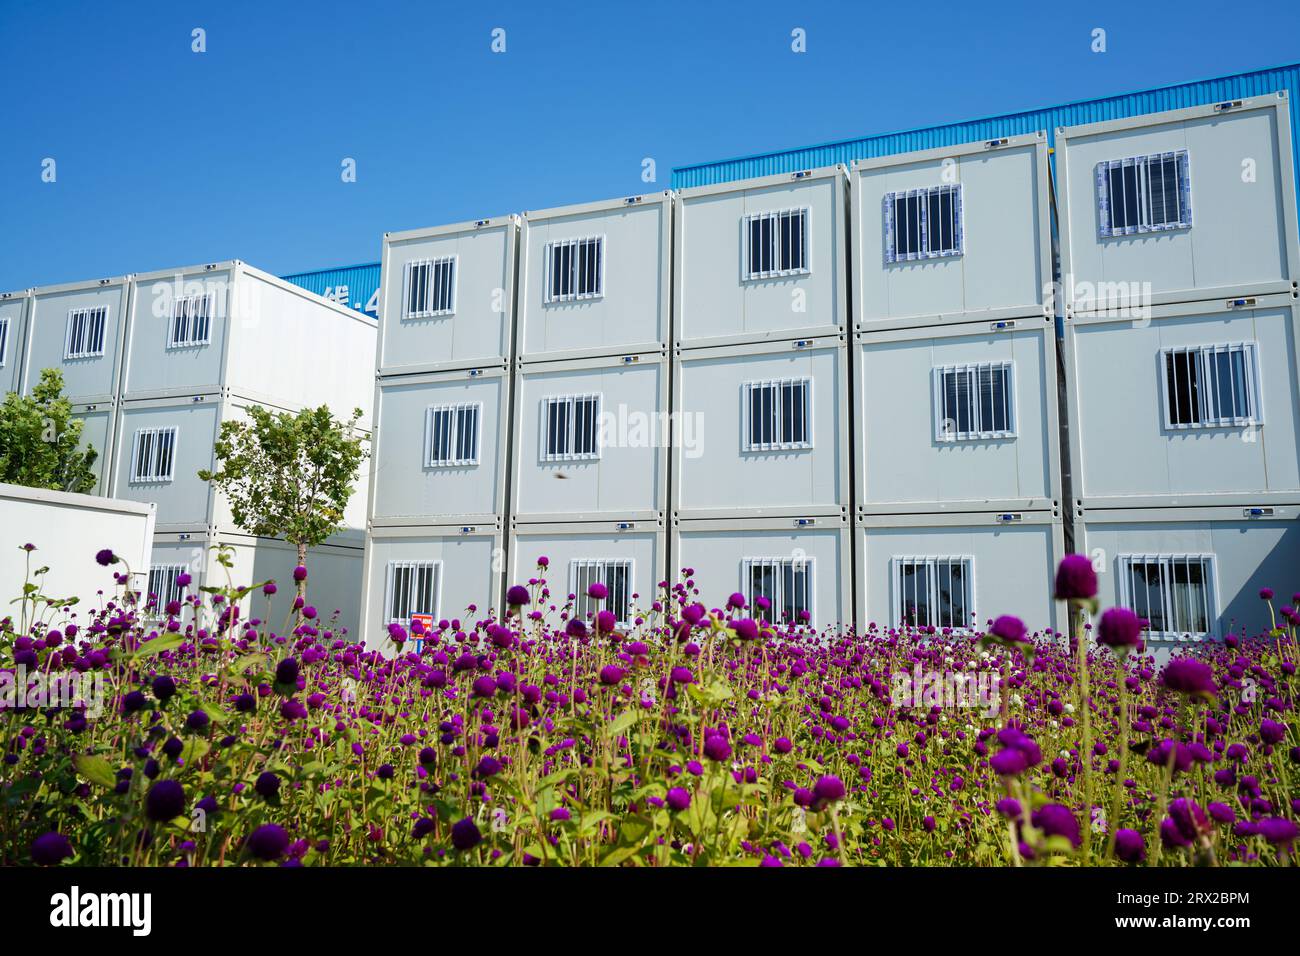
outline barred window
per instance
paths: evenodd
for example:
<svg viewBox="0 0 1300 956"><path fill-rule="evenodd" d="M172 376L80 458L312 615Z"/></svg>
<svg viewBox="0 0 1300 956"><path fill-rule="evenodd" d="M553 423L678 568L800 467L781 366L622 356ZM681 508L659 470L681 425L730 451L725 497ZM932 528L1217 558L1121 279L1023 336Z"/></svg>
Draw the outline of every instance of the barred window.
<svg viewBox="0 0 1300 956"><path fill-rule="evenodd" d="M605 236L591 236L551 242L545 246L545 303L553 303L595 298L603 296L604 250Z"/></svg>
<svg viewBox="0 0 1300 956"><path fill-rule="evenodd" d="M811 424L812 382L807 378L747 382L742 385L742 450L747 451L764 451L809 448L813 447Z"/></svg>
<svg viewBox="0 0 1300 956"><path fill-rule="evenodd" d="M1147 622L1151 636L1166 639L1199 639L1212 632L1215 620L1215 607L1213 595L1214 557L1208 554L1147 554L1119 556L1121 603Z"/></svg>
<svg viewBox="0 0 1300 956"><path fill-rule="evenodd" d="M745 280L761 279L809 273L808 230L809 208L800 208L765 212L745 217L743 234L745 246L742 257Z"/></svg>
<svg viewBox="0 0 1300 956"><path fill-rule="evenodd" d="M69 311L65 345L65 359L77 359L99 357L104 354L104 346L107 306L97 307L74 309Z"/></svg>
<svg viewBox="0 0 1300 956"><path fill-rule="evenodd" d="M1189 152L1184 149L1101 162L1096 169L1100 237L1138 234L1191 227Z"/></svg>
<svg viewBox="0 0 1300 956"><path fill-rule="evenodd" d="M962 255L964 251L962 188L959 183L934 187L886 193L883 199L885 230L885 260L889 263Z"/></svg>
<svg viewBox="0 0 1300 956"><path fill-rule="evenodd" d="M742 563L742 583L746 599L756 616L760 613L756 601L760 596L767 599L769 607L765 614L769 619L775 622L813 625L813 562L811 558L745 558ZM809 615L806 622L803 617L805 611Z"/></svg>
<svg viewBox="0 0 1300 956"><path fill-rule="evenodd" d="M169 325L168 348L179 348L203 346L210 343L212 317L214 312L215 297L212 292L204 294L180 297L173 302L172 316Z"/></svg>
<svg viewBox="0 0 1300 956"><path fill-rule="evenodd" d="M174 478L177 427L139 429L135 432L132 457L131 481L141 483L156 482L171 482Z"/></svg>
<svg viewBox="0 0 1300 956"><path fill-rule="evenodd" d="M442 561L409 562L405 561L391 561L387 565L385 606L387 613L387 623L397 623L409 628L413 616L423 614L438 620L442 577Z"/></svg>
<svg viewBox="0 0 1300 956"><path fill-rule="evenodd" d="M600 412L600 396L596 394L546 397L541 404L542 420L542 461L591 460L600 458L599 420Z"/></svg>
<svg viewBox="0 0 1300 956"><path fill-rule="evenodd" d="M455 310L456 284L456 255L408 262L405 267L402 318L425 318L453 314Z"/></svg>
<svg viewBox="0 0 1300 956"><path fill-rule="evenodd" d="M151 565L148 581L148 593L156 597L156 606L160 612L172 601L180 602L185 598L184 589L178 582L179 575L187 571L187 566L180 564Z"/></svg>
<svg viewBox="0 0 1300 956"><path fill-rule="evenodd" d="M570 562L570 588L576 599L575 616L585 618L602 609L611 611L620 627L630 627L632 619L633 561L618 559L575 559ZM607 589L607 597L599 602L587 594L590 584L602 582Z"/></svg>
<svg viewBox="0 0 1300 956"><path fill-rule="evenodd" d="M1161 365L1165 403L1165 425L1170 428L1241 426L1259 424L1263 421L1258 371L1258 348L1255 342L1172 348L1163 350Z"/></svg>
<svg viewBox="0 0 1300 956"><path fill-rule="evenodd" d="M429 406L426 413L425 458L427 467L477 465L479 461L481 402Z"/></svg>
<svg viewBox="0 0 1300 956"><path fill-rule="evenodd" d="M934 383L935 437L937 441L965 441L1015 436L1013 362L998 362L939 366L933 370Z"/></svg>
<svg viewBox="0 0 1300 956"><path fill-rule="evenodd" d="M968 628L975 622L973 557L965 556L903 556L894 558L894 618L908 625L922 627Z"/></svg>
<svg viewBox="0 0 1300 956"><path fill-rule="evenodd" d="M0 318L0 367L4 367L7 361L7 350L9 335L10 321L8 317Z"/></svg>

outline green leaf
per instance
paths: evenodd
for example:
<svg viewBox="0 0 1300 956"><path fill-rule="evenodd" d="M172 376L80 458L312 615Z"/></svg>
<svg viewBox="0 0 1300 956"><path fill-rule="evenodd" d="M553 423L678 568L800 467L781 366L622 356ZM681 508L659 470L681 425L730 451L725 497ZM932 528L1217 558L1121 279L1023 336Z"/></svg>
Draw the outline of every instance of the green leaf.
<svg viewBox="0 0 1300 956"><path fill-rule="evenodd" d="M116 776L111 764L104 758L96 755L84 754L78 754L73 757L74 765L79 774L88 781L99 786L111 789L116 786Z"/></svg>
<svg viewBox="0 0 1300 956"><path fill-rule="evenodd" d="M184 641L184 637L180 632L170 631L158 637L144 643L133 654L134 659L149 657L179 647Z"/></svg>
<svg viewBox="0 0 1300 956"><path fill-rule="evenodd" d="M608 734L609 737L616 737L620 736L628 729L636 723L639 715L633 710L627 710L620 714L613 723L609 725Z"/></svg>

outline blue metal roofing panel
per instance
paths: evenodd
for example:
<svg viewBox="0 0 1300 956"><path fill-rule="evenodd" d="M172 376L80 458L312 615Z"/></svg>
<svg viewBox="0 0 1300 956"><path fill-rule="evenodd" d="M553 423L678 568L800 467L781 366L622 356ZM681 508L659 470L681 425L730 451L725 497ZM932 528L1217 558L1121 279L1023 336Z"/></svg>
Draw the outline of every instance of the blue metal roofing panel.
<svg viewBox="0 0 1300 956"><path fill-rule="evenodd" d="M380 282L380 263L376 262L350 266L297 273L283 276L283 278L328 299L342 303L377 318L378 291Z"/></svg>
<svg viewBox="0 0 1300 956"><path fill-rule="evenodd" d="M1272 93L1287 89L1291 108L1293 152L1300 154L1297 142L1300 131L1300 63L1167 87L955 123L678 167L673 170L672 185L676 190L826 166L871 158L1047 130L1052 146L1057 126L1073 126Z"/></svg>

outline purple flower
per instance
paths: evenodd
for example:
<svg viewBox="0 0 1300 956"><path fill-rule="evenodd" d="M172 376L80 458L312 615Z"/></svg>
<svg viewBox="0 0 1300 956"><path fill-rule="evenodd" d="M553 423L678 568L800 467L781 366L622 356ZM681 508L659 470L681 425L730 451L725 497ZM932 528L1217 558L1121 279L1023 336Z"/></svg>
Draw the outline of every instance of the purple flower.
<svg viewBox="0 0 1300 956"><path fill-rule="evenodd" d="M1257 831L1269 844L1277 846L1288 847L1297 839L1298 832L1296 823L1286 818L1274 816L1260 820L1257 826Z"/></svg>
<svg viewBox="0 0 1300 956"><path fill-rule="evenodd" d="M608 634L614 631L617 624L617 620L615 614L608 610L600 610L595 617L596 630L600 633Z"/></svg>
<svg viewBox="0 0 1300 956"><path fill-rule="evenodd" d="M489 778L500 772L502 768L502 764L498 760L491 756L485 755L480 760L474 769L472 774L475 779L482 780Z"/></svg>
<svg viewBox="0 0 1300 956"><path fill-rule="evenodd" d="M160 702L165 702L173 696L176 692L176 685L174 680L170 676L162 675L155 678L152 684L151 688L154 695Z"/></svg>
<svg viewBox="0 0 1300 956"><path fill-rule="evenodd" d="M755 640L758 636L758 625L753 619L747 618L743 618L733 621L728 625L738 639L746 641Z"/></svg>
<svg viewBox="0 0 1300 956"><path fill-rule="evenodd" d="M301 583L307 579L308 573L306 567L298 564L294 569L292 573L293 580L297 583Z"/></svg>
<svg viewBox="0 0 1300 956"><path fill-rule="evenodd" d="M1211 667L1202 661L1190 658L1173 658L1166 666L1162 674L1162 683L1168 688L1190 696L1214 696L1217 691Z"/></svg>
<svg viewBox="0 0 1300 956"><path fill-rule="evenodd" d="M264 798L269 800L277 796L280 788L281 783L279 778L273 771L264 771L257 779L254 785L254 790Z"/></svg>
<svg viewBox="0 0 1300 956"><path fill-rule="evenodd" d="M608 587L602 582L596 581L589 585L587 589L587 595L594 600L602 600L606 598L608 594Z"/></svg>
<svg viewBox="0 0 1300 956"><path fill-rule="evenodd" d="M716 734L706 738L703 749L705 756L715 761L724 761L730 757L732 749L726 738Z"/></svg>
<svg viewBox="0 0 1300 956"><path fill-rule="evenodd" d="M30 853L32 861L40 866L56 866L64 859L74 856L74 852L67 837L57 832L51 831L43 834L35 839L31 846Z"/></svg>
<svg viewBox="0 0 1300 956"><path fill-rule="evenodd" d="M530 598L529 593L526 587L519 585L514 585L509 588L506 595L506 604L512 607L518 607L530 604Z"/></svg>
<svg viewBox="0 0 1300 956"><path fill-rule="evenodd" d="M185 791L179 782L169 779L155 781L148 790L145 801L146 814L149 819L156 822L166 822L182 815L185 808Z"/></svg>
<svg viewBox="0 0 1300 956"><path fill-rule="evenodd" d="M116 562L118 558L111 549L102 549L96 553L95 557L98 564L106 567Z"/></svg>
<svg viewBox="0 0 1300 956"><path fill-rule="evenodd" d="M276 667L275 676L275 683L282 685L296 685L299 674L299 666L295 658L289 657L280 661Z"/></svg>
<svg viewBox="0 0 1300 956"><path fill-rule="evenodd" d="M834 775L826 775L819 778L813 787L814 807L819 810L829 804L843 799L846 793L845 786L839 777Z"/></svg>
<svg viewBox="0 0 1300 956"><path fill-rule="evenodd" d="M1266 587L1259 589L1259 597L1265 601L1269 601L1273 599L1274 595L1273 589Z"/></svg>
<svg viewBox="0 0 1300 956"><path fill-rule="evenodd" d="M690 806L691 800L691 795L685 788L679 787L675 787L668 790L665 798L668 805L674 811L684 811Z"/></svg>
<svg viewBox="0 0 1300 956"><path fill-rule="evenodd" d="M289 836L283 827L277 824L272 823L260 826L249 836L247 846L252 855L261 860L268 861L275 860L282 856L289 846L290 841Z"/></svg>
<svg viewBox="0 0 1300 956"><path fill-rule="evenodd" d="M1285 739L1287 731L1286 725L1265 718L1261 721L1260 730L1260 737L1266 743L1272 745L1278 744Z"/></svg>
<svg viewBox="0 0 1300 956"><path fill-rule="evenodd" d="M1055 582L1055 597L1059 600L1087 600L1095 597L1098 589L1097 576L1090 559L1084 555L1070 554L1065 556L1059 564Z"/></svg>
<svg viewBox="0 0 1300 956"><path fill-rule="evenodd" d="M496 693L498 688L494 678L488 675L484 675L479 677L473 682L472 689L474 696L482 698L492 698Z"/></svg>
<svg viewBox="0 0 1300 956"><path fill-rule="evenodd" d="M1047 804L1032 813L1031 822L1047 836L1059 836L1067 838L1072 846L1078 848L1081 844L1082 838L1078 821L1071 809L1059 804Z"/></svg>
<svg viewBox="0 0 1300 956"><path fill-rule="evenodd" d="M1132 864L1142 862L1146 857L1146 852L1144 839L1140 833L1133 829L1123 828L1116 831L1115 846L1115 854L1121 861Z"/></svg>
<svg viewBox="0 0 1300 956"><path fill-rule="evenodd" d="M1097 630L1097 642L1115 648L1133 648L1138 646L1141 640L1141 621L1131 610L1120 607L1109 608L1102 614Z"/></svg>
<svg viewBox="0 0 1300 956"><path fill-rule="evenodd" d="M1027 628L1023 621L1017 617L1010 615L1002 615L995 619L990 629L991 633L1002 640L1014 644L1026 643Z"/></svg>
<svg viewBox="0 0 1300 956"><path fill-rule="evenodd" d="M600 682L604 685L617 685L623 678L624 674L624 670L616 665L611 664L602 668L599 675Z"/></svg>
<svg viewBox="0 0 1300 956"><path fill-rule="evenodd" d="M573 639L579 639L584 638L587 634L587 628L585 622L578 618L572 618L566 623L565 632L567 636Z"/></svg>
<svg viewBox="0 0 1300 956"><path fill-rule="evenodd" d="M272 596L277 593L278 589L274 581L269 581L262 587L263 594L268 597Z"/></svg>
<svg viewBox="0 0 1300 956"><path fill-rule="evenodd" d="M456 850L467 851L478 845L482 839L481 833L471 818L467 817L454 824L451 829L451 841Z"/></svg>
<svg viewBox="0 0 1300 956"><path fill-rule="evenodd" d="M739 592L734 592L728 597L727 605L730 609L741 610L747 608L747 602L745 596Z"/></svg>

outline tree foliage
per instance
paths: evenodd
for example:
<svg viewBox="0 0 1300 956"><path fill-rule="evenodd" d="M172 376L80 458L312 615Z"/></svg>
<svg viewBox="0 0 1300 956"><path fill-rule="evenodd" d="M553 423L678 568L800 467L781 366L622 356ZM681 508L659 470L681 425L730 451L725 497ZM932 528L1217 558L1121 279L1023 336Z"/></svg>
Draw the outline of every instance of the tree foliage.
<svg viewBox="0 0 1300 956"><path fill-rule="evenodd" d="M94 489L96 477L92 467L98 458L98 451L91 447L79 448L84 422L73 417L71 404L63 395L63 377L60 369L43 369L30 397L9 392L0 408L0 481L29 487L61 491L88 493Z"/></svg>

